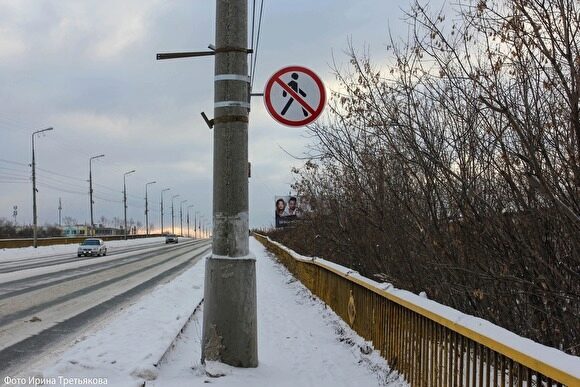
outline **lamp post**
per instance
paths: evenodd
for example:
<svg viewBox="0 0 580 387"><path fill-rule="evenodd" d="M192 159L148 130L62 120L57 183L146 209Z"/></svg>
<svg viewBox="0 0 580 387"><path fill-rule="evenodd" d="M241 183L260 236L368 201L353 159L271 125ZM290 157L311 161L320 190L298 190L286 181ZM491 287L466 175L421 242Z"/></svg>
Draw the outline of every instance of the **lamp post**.
<svg viewBox="0 0 580 387"><path fill-rule="evenodd" d="M187 208L187 236L190 237L190 221L189 208L191 208L195 206L193 205L189 205Z"/></svg>
<svg viewBox="0 0 580 387"><path fill-rule="evenodd" d="M185 203L189 200L184 200L180 202L180 234L183 238L183 214L182 207L183 203Z"/></svg>
<svg viewBox="0 0 580 387"><path fill-rule="evenodd" d="M44 132L49 131L54 129L50 127L45 129L39 130L32 133L32 165L31 163L32 171L33 193L33 247L37 249L37 210L36 195L37 191L36 186L35 161L35 150L34 139L35 135Z"/></svg>
<svg viewBox="0 0 580 387"><path fill-rule="evenodd" d="M132 170L125 173L124 172L123 179L124 183L123 184L123 189L124 209L124 238L126 241L127 237L127 205L126 184L126 176L130 174L135 172L135 170Z"/></svg>
<svg viewBox="0 0 580 387"><path fill-rule="evenodd" d="M195 211L194 218L194 238L198 238L197 235L198 228L197 221L197 216L199 212L197 211Z"/></svg>
<svg viewBox="0 0 580 387"><path fill-rule="evenodd" d="M205 238L206 228L206 220L204 215L202 215L199 220L200 224L200 238Z"/></svg>
<svg viewBox="0 0 580 387"><path fill-rule="evenodd" d="M163 219L164 217L164 212L163 197L163 193L170 190L170 188L166 188L161 191L161 203L160 201L161 209L161 234L163 234L164 230L163 231L164 223Z"/></svg>
<svg viewBox="0 0 580 387"><path fill-rule="evenodd" d="M146 235L149 236L149 231L148 212L148 196L147 187L152 184L155 184L156 182L157 181L154 181L146 183L145 188L145 208L146 228Z"/></svg>
<svg viewBox="0 0 580 387"><path fill-rule="evenodd" d="M101 158L105 156L104 154L101 154L96 156L90 157L89 162L89 185L90 207L90 217L91 231L91 235L94 235L95 229L93 211L93 207L94 203L93 198L92 175L92 162L94 159Z"/></svg>
<svg viewBox="0 0 580 387"><path fill-rule="evenodd" d="M172 228L172 234L174 234L174 199L180 196L179 194L172 196L171 206L171 210Z"/></svg>

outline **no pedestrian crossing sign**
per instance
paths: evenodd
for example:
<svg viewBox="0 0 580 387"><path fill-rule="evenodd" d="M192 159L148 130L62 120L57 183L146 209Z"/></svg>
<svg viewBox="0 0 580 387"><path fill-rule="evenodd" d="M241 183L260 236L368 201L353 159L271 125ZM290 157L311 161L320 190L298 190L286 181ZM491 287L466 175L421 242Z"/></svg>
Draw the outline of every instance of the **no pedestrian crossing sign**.
<svg viewBox="0 0 580 387"><path fill-rule="evenodd" d="M277 71L268 81L264 90L264 102L269 113L278 122L290 126L295 127L307 125L317 119L321 113L325 105L326 95L324 86L321 80L314 72L307 68L299 66L289 66Z"/></svg>

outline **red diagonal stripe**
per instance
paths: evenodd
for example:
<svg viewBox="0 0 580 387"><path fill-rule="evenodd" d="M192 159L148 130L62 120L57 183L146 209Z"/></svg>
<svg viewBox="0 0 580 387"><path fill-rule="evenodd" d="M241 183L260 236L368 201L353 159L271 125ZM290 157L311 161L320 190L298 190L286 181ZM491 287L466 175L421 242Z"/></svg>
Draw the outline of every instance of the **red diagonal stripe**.
<svg viewBox="0 0 580 387"><path fill-rule="evenodd" d="M275 81L286 91L293 97L295 101L296 101L312 115L316 114L315 113L315 110L297 93L279 78L276 78Z"/></svg>

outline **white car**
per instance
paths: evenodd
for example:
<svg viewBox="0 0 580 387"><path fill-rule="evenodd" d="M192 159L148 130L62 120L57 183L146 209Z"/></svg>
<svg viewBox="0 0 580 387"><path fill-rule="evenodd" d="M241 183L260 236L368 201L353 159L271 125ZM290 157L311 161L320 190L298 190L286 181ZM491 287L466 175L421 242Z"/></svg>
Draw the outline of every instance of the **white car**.
<svg viewBox="0 0 580 387"><path fill-rule="evenodd" d="M79 245L77 253L77 257L86 256L88 255L93 256L102 256L100 255L106 256L107 252L107 248L102 239L94 238L88 238L83 241L83 243Z"/></svg>
<svg viewBox="0 0 580 387"><path fill-rule="evenodd" d="M165 242L166 244L171 243L178 243L178 236L174 234L167 234L165 237Z"/></svg>

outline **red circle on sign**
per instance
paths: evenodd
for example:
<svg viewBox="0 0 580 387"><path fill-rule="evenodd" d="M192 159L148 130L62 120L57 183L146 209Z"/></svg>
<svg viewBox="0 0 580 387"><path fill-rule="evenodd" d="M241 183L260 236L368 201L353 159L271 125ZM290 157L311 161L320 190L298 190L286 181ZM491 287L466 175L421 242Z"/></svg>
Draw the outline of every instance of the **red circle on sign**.
<svg viewBox="0 0 580 387"><path fill-rule="evenodd" d="M304 126L312 122L318 118L323 110L325 104L326 94L324 86L320 78L314 72L307 68L300 66L288 66L276 72L268 81L264 90L264 100L267 110L274 120L285 125L293 127ZM273 86L277 84L284 88L285 83L281 81L281 76L290 72L303 73L310 77L315 83L320 95L320 99L316 107L312 107L307 103L297 94L291 89L285 89L300 105L310 113L304 120L290 120L282 116L282 114L275 109L272 103L271 94Z"/></svg>

